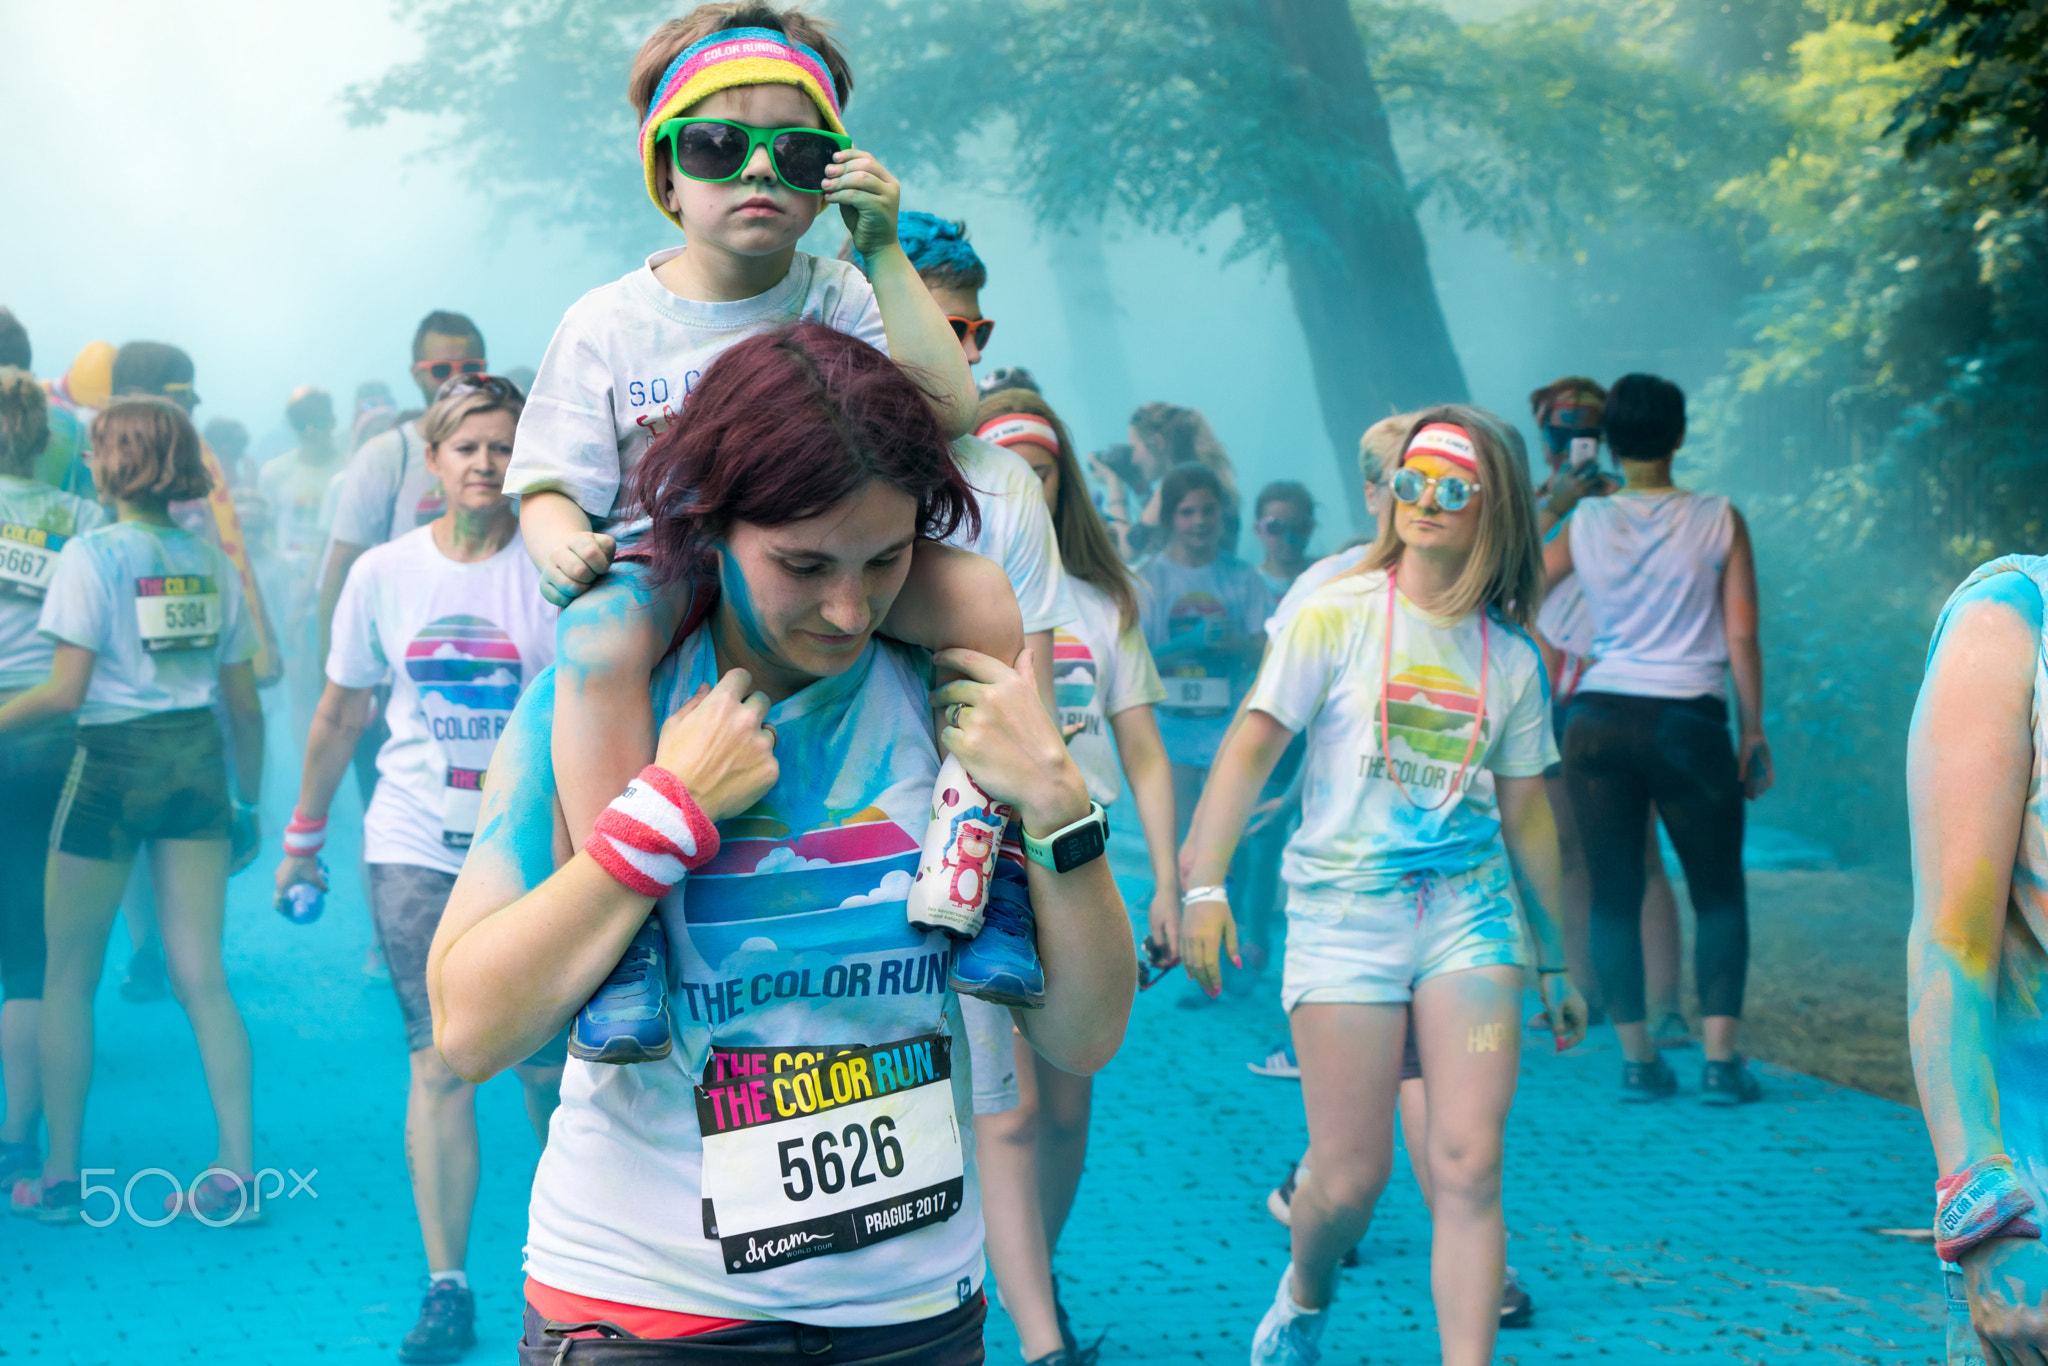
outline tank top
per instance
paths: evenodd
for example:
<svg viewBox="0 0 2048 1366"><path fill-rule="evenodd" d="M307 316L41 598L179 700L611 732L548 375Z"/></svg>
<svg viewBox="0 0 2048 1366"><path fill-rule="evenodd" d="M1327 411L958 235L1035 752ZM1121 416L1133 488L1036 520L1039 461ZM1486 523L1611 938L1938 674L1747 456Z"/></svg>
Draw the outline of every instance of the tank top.
<svg viewBox="0 0 2048 1366"><path fill-rule="evenodd" d="M2000 1130L2006 1151L2037 1198L2048 1189L2048 1084L2048 1021L2039 1002L2048 989L2048 852L2048 771L2043 771L2048 744L2048 630L2035 656L2030 726L2033 756L2003 935L1995 1005L1997 1028L1992 1061L1997 1084ZM1980 566L1960 585L1943 610L1932 638L1937 645L1959 600L1974 586L1999 573L2022 573L2032 580L2048 604L2048 557L2013 554Z"/></svg>
<svg viewBox="0 0 2048 1366"><path fill-rule="evenodd" d="M1593 622L1592 663L1580 683L1580 690L1669 698L1722 695L1728 658L1721 605L1721 581L1734 531L1733 509L1726 497L1675 490L1650 494L1621 493L1578 503L1568 524L1572 562Z"/></svg>

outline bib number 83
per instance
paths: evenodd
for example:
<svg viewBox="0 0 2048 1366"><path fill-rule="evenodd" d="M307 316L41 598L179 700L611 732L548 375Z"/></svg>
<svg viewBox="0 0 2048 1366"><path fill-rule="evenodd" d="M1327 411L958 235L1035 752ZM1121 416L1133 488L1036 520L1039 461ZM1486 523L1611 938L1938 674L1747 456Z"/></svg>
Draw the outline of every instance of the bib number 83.
<svg viewBox="0 0 2048 1366"><path fill-rule="evenodd" d="M871 1134L873 1159L882 1176L893 1178L902 1173L905 1159L900 1144L894 1136L895 1122L889 1115L878 1115L868 1127L850 1123L836 1135L831 1129L820 1131L808 1141L797 1137L777 1144L785 1195L792 1201L805 1201L817 1190L829 1195L837 1194L851 1183L855 1188L876 1182L877 1174L863 1170L869 1159ZM800 1188L789 1179L793 1176L802 1179ZM808 1146L809 1159L803 1155Z"/></svg>

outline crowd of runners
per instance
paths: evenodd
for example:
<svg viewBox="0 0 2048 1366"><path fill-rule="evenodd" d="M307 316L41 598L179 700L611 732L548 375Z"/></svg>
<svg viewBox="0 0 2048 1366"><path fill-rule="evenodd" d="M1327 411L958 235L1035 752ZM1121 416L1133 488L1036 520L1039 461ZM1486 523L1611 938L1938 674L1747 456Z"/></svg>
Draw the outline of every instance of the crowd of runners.
<svg viewBox="0 0 2048 1366"><path fill-rule="evenodd" d="M544 1147L530 1195L522 1362L979 1362L988 1267L1033 1366L1083 1366L1098 1350L1059 1302L1055 1252L1085 1169L1094 1074L1116 1055L1137 990L1178 969L1184 1006L1277 989L1291 1037L1245 1054L1252 1071L1299 1084L1310 1142L1268 1199L1293 1251L1264 1320L1243 1325L1253 1363L1308 1363L1394 1163L1396 1121L1433 1222L1432 1287L1444 1361L1483 1363L1540 1294L1505 1265L1501 1151L1526 1029L1568 1048L1605 1020L1621 1043L1621 1099L1657 1103L1684 1089L1668 1053L1698 1047L1697 1101L1740 1106L1761 1093L1737 1046L1747 960L1743 805L1769 788L1755 567L1743 518L1726 499L1675 485L1685 398L1660 377L1562 378L1530 396L1542 484L1514 421L1453 402L1386 417L1358 443L1371 523L1313 562L1318 504L1296 481L1245 492L1223 443L1196 409L1152 401L1132 412L1127 444L1087 453L1024 368L974 378L996 328L980 304L990 274L961 224L900 207L897 183L841 122L854 78L829 33L799 10L717 3L658 27L627 73L649 198L686 239L572 305L535 371L495 370L469 317L429 312L410 341L417 404L367 382L346 405L310 386L285 400L289 435L265 448L233 421L194 426L194 363L173 345L92 346L44 383L21 324L0 312L0 1038L6 1088L0 1169L15 1216L78 1222L96 990L117 914L134 942L124 994L176 998L197 1037L220 1147L164 1211L219 1226L257 1219L250 1042L221 963L227 877L267 855L280 913L309 922L333 887L362 891L411 1052L405 1140L427 1282L402 1361L453 1362L477 1341L465 1257L481 1162L474 1086L512 1068ZM1916 1051L1939 1153L1955 1343L2039 1341L2035 1152L2017 1139L2048 923L2040 824L2042 561L2019 558L1980 570L1949 613L1915 740L1916 830L1927 870L1915 962ZM284 710L297 800L278 839L260 829L266 705ZM1150 899L1127 909L1104 857L1112 821L1143 836ZM335 793L352 780L363 801L359 868L322 859ZM1697 1016L1683 1014L1669 838L1694 909ZM1938 802L1961 785L2010 798L1989 823ZM830 259L796 244L835 205L848 237Z"/></svg>

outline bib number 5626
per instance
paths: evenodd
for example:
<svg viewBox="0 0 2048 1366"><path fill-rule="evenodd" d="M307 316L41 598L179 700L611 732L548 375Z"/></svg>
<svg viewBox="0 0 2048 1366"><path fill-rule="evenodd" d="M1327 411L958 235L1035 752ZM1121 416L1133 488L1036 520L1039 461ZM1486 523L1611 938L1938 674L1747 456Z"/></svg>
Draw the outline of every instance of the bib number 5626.
<svg viewBox="0 0 2048 1366"><path fill-rule="evenodd" d="M895 1124L893 1117L879 1114L867 1127L849 1123L837 1135L829 1129L819 1132L807 1142L799 1137L777 1144L783 1176L800 1178L801 1186L785 1178L784 1190L791 1201L807 1201L816 1190L832 1196L847 1188L873 1184L879 1179L875 1172L866 1171L872 1149L874 1163L882 1176L897 1177L905 1166L901 1145L894 1136Z"/></svg>

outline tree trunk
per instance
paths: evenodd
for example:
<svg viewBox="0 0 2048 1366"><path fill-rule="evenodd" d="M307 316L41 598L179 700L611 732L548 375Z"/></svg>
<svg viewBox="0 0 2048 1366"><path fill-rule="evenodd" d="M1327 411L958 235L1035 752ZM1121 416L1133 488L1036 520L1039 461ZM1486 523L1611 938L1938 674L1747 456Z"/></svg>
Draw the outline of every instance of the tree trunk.
<svg viewBox="0 0 2048 1366"><path fill-rule="evenodd" d="M1282 250L1295 307L1307 341L1326 428L1335 447L1354 525L1362 530L1369 522L1355 454L1359 437L1370 424L1395 412L1468 397L1465 382L1435 291L1424 242L1394 149L1385 111L1368 68L1363 40L1346 0L1264 0L1272 33L1305 77L1294 113L1303 128L1338 119L1364 142L1365 165L1331 167L1327 183L1307 186L1294 212L1311 221L1311 231L1283 237Z"/></svg>
<svg viewBox="0 0 2048 1366"><path fill-rule="evenodd" d="M1103 224L1099 218L1083 214L1052 236L1050 253L1067 329L1070 376L1089 435L1083 444L1110 445L1122 440L1135 386L1131 376L1120 325L1121 309L1116 299L1103 246Z"/></svg>

